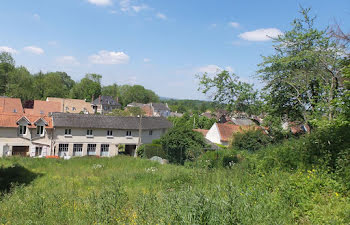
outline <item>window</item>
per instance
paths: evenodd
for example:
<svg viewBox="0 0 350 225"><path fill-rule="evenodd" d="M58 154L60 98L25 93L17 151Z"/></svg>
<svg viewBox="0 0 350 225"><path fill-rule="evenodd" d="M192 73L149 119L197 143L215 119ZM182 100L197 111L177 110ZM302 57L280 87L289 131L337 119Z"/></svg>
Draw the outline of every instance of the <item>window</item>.
<svg viewBox="0 0 350 225"><path fill-rule="evenodd" d="M109 156L109 144L101 144L101 154L99 155L104 156Z"/></svg>
<svg viewBox="0 0 350 225"><path fill-rule="evenodd" d="M131 136L131 131L126 131L126 136Z"/></svg>
<svg viewBox="0 0 350 225"><path fill-rule="evenodd" d="M26 134L26 131L27 127L22 125L20 125L19 128L19 134L24 135Z"/></svg>
<svg viewBox="0 0 350 225"><path fill-rule="evenodd" d="M65 135L71 135L71 129L65 129Z"/></svg>
<svg viewBox="0 0 350 225"><path fill-rule="evenodd" d="M65 156L68 152L68 144L59 144L59 150L58 154L60 157Z"/></svg>
<svg viewBox="0 0 350 225"><path fill-rule="evenodd" d="M88 144L87 149L87 154L90 155L96 155L96 144Z"/></svg>
<svg viewBox="0 0 350 225"><path fill-rule="evenodd" d="M92 130L87 130L87 136L92 136L93 135Z"/></svg>
<svg viewBox="0 0 350 225"><path fill-rule="evenodd" d="M59 144L59 152L68 152L68 144Z"/></svg>
<svg viewBox="0 0 350 225"><path fill-rule="evenodd" d="M36 147L35 150L35 156L41 156L42 152L42 147Z"/></svg>
<svg viewBox="0 0 350 225"><path fill-rule="evenodd" d="M75 111L77 109L74 107L72 107L72 111Z"/></svg>
<svg viewBox="0 0 350 225"><path fill-rule="evenodd" d="M68 111L69 109L69 107L65 107L65 110Z"/></svg>
<svg viewBox="0 0 350 225"><path fill-rule="evenodd" d="M17 113L17 110L15 109L12 110L14 111L12 112Z"/></svg>
<svg viewBox="0 0 350 225"><path fill-rule="evenodd" d="M152 135L153 133L153 131L151 129L149 132L149 135Z"/></svg>
<svg viewBox="0 0 350 225"><path fill-rule="evenodd" d="M73 147L73 155L76 156L82 156L82 152L83 144L74 144Z"/></svg>
<svg viewBox="0 0 350 225"><path fill-rule="evenodd" d="M43 135L44 133L44 126L37 126L37 134L39 135Z"/></svg>
<svg viewBox="0 0 350 225"><path fill-rule="evenodd" d="M108 152L109 150L109 144L101 144L101 152Z"/></svg>
<svg viewBox="0 0 350 225"><path fill-rule="evenodd" d="M107 136L113 136L113 134L112 130L107 130Z"/></svg>
<svg viewBox="0 0 350 225"><path fill-rule="evenodd" d="M44 111L42 110L40 110L40 114L44 114Z"/></svg>

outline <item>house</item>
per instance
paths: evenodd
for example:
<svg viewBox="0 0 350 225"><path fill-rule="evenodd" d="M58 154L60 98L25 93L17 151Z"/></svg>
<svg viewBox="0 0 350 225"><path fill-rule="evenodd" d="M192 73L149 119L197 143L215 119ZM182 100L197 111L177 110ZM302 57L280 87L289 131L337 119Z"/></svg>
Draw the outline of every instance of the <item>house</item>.
<svg viewBox="0 0 350 225"><path fill-rule="evenodd" d="M121 108L121 104L119 103L118 96L115 100L112 96L99 96L99 98L95 99L93 99L91 104L94 111L94 113L106 114L106 113L110 112L115 109L119 109Z"/></svg>
<svg viewBox="0 0 350 225"><path fill-rule="evenodd" d="M94 109L92 107L91 103L87 102L84 100L78 99L58 98L51 97L47 97L46 101L49 102L58 102L60 105L60 111L58 112L73 113L77 113L92 114L94 113Z"/></svg>
<svg viewBox="0 0 350 225"><path fill-rule="evenodd" d="M24 111L26 115L44 115L48 116L50 114L48 113L57 112L61 112L61 106L59 102L52 102L39 100L35 100L34 99L33 104L26 104L27 107L31 107L29 108L24 108Z"/></svg>
<svg viewBox="0 0 350 225"><path fill-rule="evenodd" d="M114 156L119 154L119 146L125 146L125 154L135 156L137 146L144 143L152 143L152 140L160 138L172 124L164 118L160 117L120 117L90 114L57 113L53 113L48 116L44 114L36 115L21 113L0 113L0 156L20 155L25 156L61 156Z"/></svg>
<svg viewBox="0 0 350 225"><path fill-rule="evenodd" d="M170 116L170 108L169 108L167 103L163 104L164 103L151 103L150 102L153 113L153 116L159 116L166 117Z"/></svg>
<svg viewBox="0 0 350 225"><path fill-rule="evenodd" d="M167 104L159 103L148 103L150 104L136 103L134 102L129 104L128 103L127 107L139 107L144 111L146 116L148 116L153 117L151 116L158 117L169 117L171 112L170 113L170 109Z"/></svg>
<svg viewBox="0 0 350 225"><path fill-rule="evenodd" d="M27 115L23 113L0 113L0 156L16 155L27 156L43 156L50 155L50 151L52 144L52 131L53 133L52 119L45 115Z"/></svg>
<svg viewBox="0 0 350 225"><path fill-rule="evenodd" d="M254 121L250 119L245 117L234 117L230 120L234 123L233 124L241 126L250 126L257 125L253 122Z"/></svg>
<svg viewBox="0 0 350 225"><path fill-rule="evenodd" d="M295 135L298 134L309 133L310 131L310 126L301 122L283 122L282 125L283 130L290 130L291 133Z"/></svg>
<svg viewBox="0 0 350 225"><path fill-rule="evenodd" d="M54 155L61 156L65 155L72 156L97 155L100 156L113 156L118 154L118 149L119 145L125 145L125 153L131 155L136 155L136 147L140 144L152 143L152 140L160 138L172 124L164 118L158 117L122 117L99 115L94 115L54 113L52 117L55 130L53 138L55 140L54 151Z"/></svg>
<svg viewBox="0 0 350 225"><path fill-rule="evenodd" d="M235 133L240 132L253 128L257 128L254 126L241 126L230 123L214 123L205 136L205 138L214 143L228 146L234 132Z"/></svg>
<svg viewBox="0 0 350 225"><path fill-rule="evenodd" d="M10 98L5 96L1 96L0 99L0 113L23 113L23 109L21 101L19 98Z"/></svg>

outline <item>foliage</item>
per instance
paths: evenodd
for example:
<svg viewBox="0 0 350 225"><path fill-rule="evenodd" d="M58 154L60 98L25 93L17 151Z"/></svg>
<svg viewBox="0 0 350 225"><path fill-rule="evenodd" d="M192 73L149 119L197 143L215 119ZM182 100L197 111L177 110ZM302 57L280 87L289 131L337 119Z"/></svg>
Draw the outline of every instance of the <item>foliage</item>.
<svg viewBox="0 0 350 225"><path fill-rule="evenodd" d="M102 76L97 74L85 74L87 75L71 89L71 93L70 94L72 98L81 99L85 99L88 101L92 101L92 98L96 99L97 98L101 95L101 80Z"/></svg>
<svg viewBox="0 0 350 225"><path fill-rule="evenodd" d="M198 115L199 114L194 114L191 116L187 113L180 117L168 117L168 121L169 119L173 124L175 126L182 127L186 127L194 129L210 129L215 122L217 122L215 118L212 118L210 119L206 117Z"/></svg>
<svg viewBox="0 0 350 225"><path fill-rule="evenodd" d="M119 116L136 116L145 115L145 112L139 107L129 107L123 110L121 109L115 109L113 110L109 113L106 115Z"/></svg>
<svg viewBox="0 0 350 225"><path fill-rule="evenodd" d="M148 158L148 159L153 157L154 156L158 156L164 159L168 158L167 157L167 153L163 150L162 145L158 144L144 144L140 146L137 153L138 155L144 158Z"/></svg>
<svg viewBox="0 0 350 225"><path fill-rule="evenodd" d="M341 64L343 48L330 38L327 34L326 30L319 30L314 27L314 18L309 16L310 9L301 9L301 18L298 18L293 21L291 30L285 32L274 40L275 53L269 57L264 57L259 70L260 77L267 85L263 88L266 92L265 96L265 100L268 106L266 112L273 116L283 118L285 115L289 121L301 120L307 123L310 119L319 118L326 114L331 121L338 114L334 106L335 100L342 96L341 92L340 83L342 79Z"/></svg>
<svg viewBox="0 0 350 225"><path fill-rule="evenodd" d="M121 101L123 106L125 106L130 103L134 102L141 103L159 102L159 97L152 91L144 88L143 86L139 85L132 85L134 86L126 85L121 85L123 86L119 86L119 90L121 97L122 95Z"/></svg>
<svg viewBox="0 0 350 225"><path fill-rule="evenodd" d="M238 132L233 134L232 143L231 142L232 147L237 149L244 150L252 151L253 152L267 146L268 145L272 142L272 139L260 129L256 129L252 128L242 132Z"/></svg>
<svg viewBox="0 0 350 225"><path fill-rule="evenodd" d="M165 99L160 102L167 103L171 111L181 113L192 113L197 114L205 112L209 110L210 111L214 111L220 108L224 108L224 105L209 101L193 100L188 100L169 99Z"/></svg>
<svg viewBox="0 0 350 225"><path fill-rule="evenodd" d="M250 115L254 114L256 115L260 114L261 103L258 97L258 92L253 89L253 85L240 81L238 76L233 73L231 74L227 71L223 71L217 74L212 78L205 73L201 76L198 75L197 77L200 81L199 88L204 94L209 94L213 100L223 104L228 104L230 111L235 110L240 112L244 112Z"/></svg>
<svg viewBox="0 0 350 225"><path fill-rule="evenodd" d="M206 147L205 141L203 137L200 133L192 131L192 129L185 127L172 127L167 133L161 137L161 143L163 148L167 153L169 162L176 163L182 163L186 160L186 156L188 156L186 152L190 149L200 149Z"/></svg>

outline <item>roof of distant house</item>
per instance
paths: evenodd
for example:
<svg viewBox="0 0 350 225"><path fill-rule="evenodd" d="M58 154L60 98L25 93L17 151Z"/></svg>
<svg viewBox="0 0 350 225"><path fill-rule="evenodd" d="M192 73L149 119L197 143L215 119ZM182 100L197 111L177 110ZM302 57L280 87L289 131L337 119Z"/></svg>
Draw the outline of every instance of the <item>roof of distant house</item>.
<svg viewBox="0 0 350 225"><path fill-rule="evenodd" d="M49 113L56 112L61 112L61 104L58 102L53 102L38 100L34 100L34 104L33 109L29 109L25 108L24 110L27 115L48 115Z"/></svg>
<svg viewBox="0 0 350 225"><path fill-rule="evenodd" d="M78 99L59 98L49 97L47 97L47 101L52 102L59 102L60 104L61 109L60 112L71 112L71 113L75 111L77 113L84 112L86 111L90 113L94 113L94 111L92 107L91 108L91 103L84 101L86 100ZM75 109L75 110L73 109L74 107Z"/></svg>
<svg viewBox="0 0 350 225"><path fill-rule="evenodd" d="M21 101L19 98L10 98L5 96L1 96L0 99L0 114L1 112L10 113L23 113L23 109Z"/></svg>
<svg viewBox="0 0 350 225"><path fill-rule="evenodd" d="M168 106L166 104L160 103L151 103L151 107L152 106L154 110L159 111L166 111L170 110Z"/></svg>
<svg viewBox="0 0 350 225"><path fill-rule="evenodd" d="M244 126L255 125L255 124L251 119L247 118L232 118L232 122L237 125Z"/></svg>
<svg viewBox="0 0 350 225"><path fill-rule="evenodd" d="M207 134L209 130L203 129L194 129L192 130L200 133L205 137Z"/></svg>
<svg viewBox="0 0 350 225"><path fill-rule="evenodd" d="M221 140L222 141L226 142L230 140L232 137L233 133L241 132L252 128L253 126L241 126L229 123L216 123L217 126L220 134Z"/></svg>
<svg viewBox="0 0 350 225"><path fill-rule="evenodd" d="M29 115L22 113L0 113L0 127L6 127L17 128L18 126L17 122L21 119L24 118L30 122L29 128L35 128L35 121L36 123L39 119L43 119L47 124L46 128L52 128L52 118L45 115L41 116L42 115Z"/></svg>
<svg viewBox="0 0 350 225"><path fill-rule="evenodd" d="M144 111L146 116L153 116L153 112L151 106L148 104L146 104L142 106L142 110Z"/></svg>
<svg viewBox="0 0 350 225"><path fill-rule="evenodd" d="M110 105L121 106L121 104L115 99L111 96L99 96L99 97L93 100L92 104L97 105Z"/></svg>
<svg viewBox="0 0 350 225"><path fill-rule="evenodd" d="M172 123L166 119L162 117L142 117L141 120L139 117L122 117L101 115L91 114L81 114L59 113L52 113L53 122L55 127L61 127L84 128L99 128L122 129L130 129L132 130L139 129L140 125L140 120L142 125L142 129L157 129L170 128L172 125Z"/></svg>

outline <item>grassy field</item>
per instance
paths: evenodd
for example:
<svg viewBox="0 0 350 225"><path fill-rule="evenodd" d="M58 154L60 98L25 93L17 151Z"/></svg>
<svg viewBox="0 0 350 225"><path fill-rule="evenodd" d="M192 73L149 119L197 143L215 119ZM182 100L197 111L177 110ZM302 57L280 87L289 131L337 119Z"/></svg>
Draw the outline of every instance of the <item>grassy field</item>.
<svg viewBox="0 0 350 225"><path fill-rule="evenodd" d="M0 224L296 224L350 224L350 201L337 182L316 170L287 172L274 170L267 173L253 172L243 165L236 165L231 169L213 169L213 170L172 165L160 165L148 160L120 156L112 158L74 158L70 160L21 158L14 157L0 159L0 191L3 193L0 198ZM17 181L17 185L10 184Z"/></svg>

